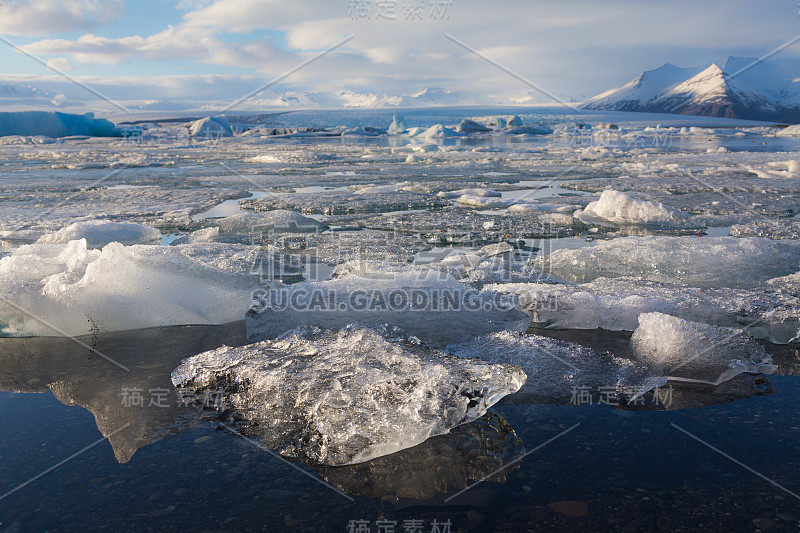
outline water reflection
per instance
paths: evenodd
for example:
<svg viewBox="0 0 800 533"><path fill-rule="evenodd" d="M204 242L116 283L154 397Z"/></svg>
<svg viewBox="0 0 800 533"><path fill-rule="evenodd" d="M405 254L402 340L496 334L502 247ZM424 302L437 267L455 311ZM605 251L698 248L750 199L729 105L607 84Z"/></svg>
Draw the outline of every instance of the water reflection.
<svg viewBox="0 0 800 533"><path fill-rule="evenodd" d="M119 463L129 462L138 449L190 428L202 420L199 410L182 405L170 380L170 372L185 358L223 345L236 346L246 344L246 332L243 322L224 326L192 326L160 328L101 335L79 339L116 363L107 360L70 339L58 338L0 338L0 390L24 393L41 393L49 390L63 404L80 406L92 413L99 430L109 440ZM478 421L458 427L448 434L432 438L415 447L360 464L341 467L312 466L330 483L347 493L398 501L402 499L426 500L462 489L483 478L500 483L521 464L513 461L525 453L525 446L507 420L494 413L489 413ZM623 411L691 409L774 393L770 381L765 376L744 374L716 386L674 381L667 384L672 390L669 404L653 401L652 393L637 404L620 403L614 407ZM560 336L624 356L627 348L627 335L618 332L546 331L550 336ZM796 346L769 346L780 374L800 375L800 356ZM569 398L559 396L527 403L568 405ZM507 398L508 403L517 403L513 395ZM138 392L142 401L132 401ZM583 410L587 415L595 411Z"/></svg>
<svg viewBox="0 0 800 533"><path fill-rule="evenodd" d="M170 372L185 358L224 344L235 345L245 344L245 328L243 322L225 326L201 326L156 328L78 338L112 361L106 359L70 339L45 337L0 339L0 390L27 393L41 393L50 390L63 404L81 406L93 414L98 428L108 439L119 462L127 463L138 449L190 428L200 417L198 411L181 404L170 381Z"/></svg>
<svg viewBox="0 0 800 533"><path fill-rule="evenodd" d="M414 447L360 464L337 467L311 465L329 482L344 492L395 501L401 498L421 500L427 500L441 494L460 490L477 481L485 480L504 483L508 474L518 469L525 451L524 445L506 419L494 413L489 413L474 422L457 427L448 434L433 437Z"/></svg>

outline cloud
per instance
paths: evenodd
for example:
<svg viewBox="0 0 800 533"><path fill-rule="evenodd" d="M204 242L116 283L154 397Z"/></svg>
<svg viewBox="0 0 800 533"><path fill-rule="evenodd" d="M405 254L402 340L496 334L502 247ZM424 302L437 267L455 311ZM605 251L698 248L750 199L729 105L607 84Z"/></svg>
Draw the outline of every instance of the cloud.
<svg viewBox="0 0 800 533"><path fill-rule="evenodd" d="M495 98L504 95L511 102L527 102L545 98L516 78L445 38L447 32L501 64L560 97L589 96L622 83L641 72L669 61L686 67L724 60L725 54L760 56L796 35L796 5L786 0L725 0L653 2L634 0L574 0L568 4L496 0L490 4L474 0L453 0L446 19L434 17L427 1L421 17L406 19L402 0L397 0L397 20L376 20L374 0L368 19L358 20L349 15L349 1L310 0L302 2L282 0L182 0L177 7L186 10L180 23L152 34L108 37L90 32L76 39L45 39L25 46L26 51L85 64L122 64L133 59L148 61L176 60L190 73L193 63L241 67L268 78L281 74L352 33L356 37L332 53L293 74L279 85L300 90L354 91L359 94L407 94L421 87L436 86ZM82 21L101 20L101 7L116 4L94 0L67 0L58 6L81 6ZM44 6L57 0L35 0L23 6ZM797 55L799 46L781 52L787 56ZM281 42L272 42L275 34L283 35ZM13 3L22 11L22 0Z"/></svg>
<svg viewBox="0 0 800 533"><path fill-rule="evenodd" d="M65 58L59 57L55 57L47 59L47 66L53 70L62 71L71 71L75 69L74 65L70 61Z"/></svg>
<svg viewBox="0 0 800 533"><path fill-rule="evenodd" d="M282 55L267 38L240 44L226 43L213 34L201 29L182 26L170 27L161 32L147 37L132 36L113 39L89 34L84 35L76 40L56 39L43 40L21 47L26 51L34 54L51 55L55 54L71 56L77 62L87 64L103 64L114 65L136 58L155 61L160 60L197 60L205 63L232 66L254 67L265 61L277 59Z"/></svg>
<svg viewBox="0 0 800 533"><path fill-rule="evenodd" d="M120 0L8 0L0 3L0 33L14 35L44 35L50 33L79 30L84 31L89 30L101 24L120 19L124 14L124 3Z"/></svg>

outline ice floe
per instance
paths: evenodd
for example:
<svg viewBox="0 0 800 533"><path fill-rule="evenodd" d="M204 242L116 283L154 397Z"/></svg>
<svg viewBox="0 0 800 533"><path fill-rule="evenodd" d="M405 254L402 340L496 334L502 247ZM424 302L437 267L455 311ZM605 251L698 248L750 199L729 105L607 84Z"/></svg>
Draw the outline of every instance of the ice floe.
<svg viewBox="0 0 800 533"><path fill-rule="evenodd" d="M360 463L414 446L463 424L477 419L504 396L516 392L525 380L525 373L517 366L485 363L477 360L459 359L428 348L392 329L378 330L353 325L336 332L313 328L298 328L277 339L237 348L222 347L185 360L171 375L175 387L200 395L213 391L221 392L222 418L244 436L259 436L264 444L286 456L332 466Z"/></svg>
<svg viewBox="0 0 800 533"><path fill-rule="evenodd" d="M769 219L754 221L744 224L739 224L731 226L730 235L737 237L764 237L772 239L791 239L796 240L800 239L800 218L795 218L791 219Z"/></svg>
<svg viewBox="0 0 800 533"><path fill-rule="evenodd" d="M210 221L223 232L251 234L249 233L262 233L266 234L281 233L319 233L328 229L326 225L296 212L285 210L270 211L254 213L243 213Z"/></svg>
<svg viewBox="0 0 800 533"><path fill-rule="evenodd" d="M645 313L639 316L639 327L635 330L631 339L631 346L634 356L640 361L649 363L673 379L719 384L743 373L773 373L775 369L770 356L744 332L734 329L711 326L659 313Z"/></svg>
<svg viewBox="0 0 800 533"><path fill-rule="evenodd" d="M585 209L576 211L573 215L584 223L604 226L617 227L621 225L647 225L670 226L685 226L690 216L675 209L667 207L660 203L637 199L631 197L625 193L613 190L605 190L601 195L599 199L588 204Z"/></svg>
<svg viewBox="0 0 800 533"><path fill-rule="evenodd" d="M338 277L328 281L301 283L267 292L257 299L255 306L246 315L248 338L258 340L274 338L286 330L302 325L309 325L329 329L339 329L351 323L360 323L368 325L383 324L399 327L429 345L439 347L474 336L496 331L526 331L531 318L516 308L516 300L498 292L474 289L453 276L462 274L443 265L433 268L381 264L373 266L360 262L341 265L336 270Z"/></svg>
<svg viewBox="0 0 800 533"><path fill-rule="evenodd" d="M411 192L393 193L358 194L351 191L329 191L324 194L316 193L278 193L257 199L248 199L240 202L241 208L256 211L287 210L293 210L308 214L321 214L330 215L400 211L412 209L420 209L446 206L448 202L431 194Z"/></svg>
<svg viewBox="0 0 800 533"><path fill-rule="evenodd" d="M38 244L22 246L0 260L0 285L3 295L0 305L0 331L7 335L79 335L99 331L118 331L165 325L194 324L221 324L241 320L252 303L252 293L259 286L251 276L228 272L202 265L200 261L194 261L181 252L182 247L130 246L112 243L99 250L90 250L82 238L65 244Z"/></svg>
<svg viewBox="0 0 800 533"><path fill-rule="evenodd" d="M604 388L610 393L630 396L666 384L666 379L650 372L647 365L605 353L599 353L590 348L572 343L536 335L522 335L509 332L498 332L448 346L446 352L466 358L478 357L494 364L511 364L521 366L527 375L526 384L513 396L506 400L511 402L568 404L578 387L584 387L595 392L599 388Z"/></svg>
<svg viewBox="0 0 800 533"><path fill-rule="evenodd" d="M551 274L570 281L585 282L601 277L635 276L660 281L668 281L704 287L752 288L769 279L796 272L800 263L800 244L793 241L775 241L763 238L709 237L681 237L652 236L648 237L622 237L597 243L593 246L575 250L560 249L547 256L535 258L531 266L539 272Z"/></svg>
<svg viewBox="0 0 800 533"><path fill-rule="evenodd" d="M712 325L742 329L755 338L769 340L774 343L785 344L800 336L800 298L788 290L791 278L779 278L770 281L762 287L750 289L702 288L665 283L638 278L600 278L590 283L573 285L535 283L519 283L487 285L484 289L513 293L519 298L520 308L532 316L532 324L539 328L592 330L598 328L609 330L632 331L637 328L639 315L648 312L658 312Z"/></svg>
<svg viewBox="0 0 800 533"><path fill-rule="evenodd" d="M127 222L116 222L105 220L93 220L89 221L76 222L55 232L43 235L36 242L42 244L62 244L85 238L88 248L101 248L112 242L117 242L126 245L156 243L160 241L162 235L158 229L148 226Z"/></svg>

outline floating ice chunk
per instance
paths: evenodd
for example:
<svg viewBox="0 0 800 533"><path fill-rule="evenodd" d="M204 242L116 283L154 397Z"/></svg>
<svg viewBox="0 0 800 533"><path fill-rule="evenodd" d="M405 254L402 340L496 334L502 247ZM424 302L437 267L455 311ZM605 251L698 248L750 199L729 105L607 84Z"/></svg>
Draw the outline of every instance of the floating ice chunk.
<svg viewBox="0 0 800 533"><path fill-rule="evenodd" d="M356 322L368 325L385 324L399 327L430 345L440 347L478 335L501 330L526 331L531 318L517 308L515 298L501 297L500 293L476 290L458 280L445 268L403 267L384 265L380 271L362 262L341 266L335 271L339 278L316 283L301 283L269 292L260 297L252 310L246 316L248 338L252 340L275 338L282 332L300 325L311 325L329 329L337 329Z"/></svg>
<svg viewBox="0 0 800 533"><path fill-rule="evenodd" d="M248 199L240 201L240 206L244 209L262 212L276 210L292 210L312 214L337 215L357 213L376 213L447 206L448 202L431 194L411 192L402 192L363 194L357 194L351 191L330 191L324 194L312 193L278 193L258 199Z"/></svg>
<svg viewBox="0 0 800 533"><path fill-rule="evenodd" d="M613 190L605 190L601 195L599 200L589 203L585 209L576 211L573 216L585 223L614 227L621 225L646 225L679 226L686 225L689 215L668 207L660 203L631 198L627 194Z"/></svg>
<svg viewBox="0 0 800 533"><path fill-rule="evenodd" d="M768 163L769 167L788 172L793 174L800 173L800 163L796 160L787 160L789 161L777 162L772 162Z"/></svg>
<svg viewBox="0 0 800 533"><path fill-rule="evenodd" d="M704 382L716 385L743 373L773 373L776 368L772 364L772 358L744 332L730 328L722 328L685 320L660 313L645 313L639 316L639 327L635 330L631 339L631 348L636 358L662 370L663 375L675 379Z"/></svg>
<svg viewBox="0 0 800 533"><path fill-rule="evenodd" d="M800 272L798 272L790 275L776 278L767 281L767 285L776 289L783 291L800 299ZM800 337L800 331L798 331L798 337Z"/></svg>
<svg viewBox="0 0 800 533"><path fill-rule="evenodd" d="M92 220L90 221L76 222L55 232L41 236L36 242L42 244L62 244L81 239L85 239L89 248L101 248L112 242L116 242L127 245L137 244L156 243L160 241L162 235L158 229L148 226L125 222L115 222L104 220Z"/></svg>
<svg viewBox="0 0 800 533"><path fill-rule="evenodd" d="M731 226L730 235L736 237L764 237L777 240L780 239L791 239L796 240L800 239L800 218L792 219L769 219L753 221L746 224L739 224Z"/></svg>
<svg viewBox="0 0 800 533"><path fill-rule="evenodd" d="M800 136L800 124L795 124L782 129L775 135L780 136Z"/></svg>
<svg viewBox="0 0 800 533"><path fill-rule="evenodd" d="M463 119L460 124L456 128L456 132L469 134L470 133L482 133L491 132L492 129L471 119Z"/></svg>
<svg viewBox="0 0 800 533"><path fill-rule="evenodd" d="M422 211L371 217L362 221L362 225L367 228L403 232L412 228L432 244L443 245L454 245L472 247L500 241L514 241L527 238L547 238L572 235L581 231L587 227L569 215L560 220L545 220L545 215L531 212L510 214L487 214L456 208L433 211Z"/></svg>
<svg viewBox="0 0 800 533"><path fill-rule="evenodd" d="M376 331L355 324L337 332L299 327L278 339L237 348L224 347L186 359L172 374L172 383L179 388L200 394L222 390L223 415L243 435L261 437L266 446L286 456L334 466L360 463L414 446L433 436L449 432L452 428L479 418L502 397L517 391L525 381L525 374L518 366L496 365L446 356L440 351L424 347L394 330Z"/></svg>
<svg viewBox="0 0 800 533"><path fill-rule="evenodd" d="M752 288L769 279L794 273L800 261L800 244L793 241L774 241L762 238L713 237L680 237L653 236L649 237L623 237L597 243L593 246L575 250L560 249L547 256L534 258L532 265L537 271L552 274L571 281L584 282L601 277L635 276L655 280L680 282L699 287Z"/></svg>
<svg viewBox="0 0 800 533"><path fill-rule="evenodd" d="M38 244L22 246L0 260L0 283L6 300L0 302L0 331L9 335L80 335L98 331L119 331L166 325L207 324L221 324L240 320L252 303L252 293L259 285L248 275L229 273L203 266L182 253L181 247L129 246L113 242L100 250L89 250L84 239L62 244Z"/></svg>
<svg viewBox="0 0 800 533"><path fill-rule="evenodd" d="M640 388L644 383L651 389L665 384L666 380L651 373L647 365L614 356L608 353L598 353L590 348L576 344L535 335L522 335L509 332L498 332L446 347L447 352L465 358L479 357L483 360L495 364L511 364L521 366L527 375L527 381L518 393L506 400L510 402L556 403L569 404L578 387L585 387L592 391L602 388L612 395L621 394L627 389Z"/></svg>
<svg viewBox="0 0 800 533"><path fill-rule="evenodd" d="M393 135L398 135L406 132L407 130L404 117L400 115L393 115L392 123L388 129L388 134Z"/></svg>
<svg viewBox="0 0 800 533"><path fill-rule="evenodd" d="M184 244L201 243L212 242L219 236L220 230L218 227L208 227L190 233L190 234L182 236L172 241L170 245L174 246Z"/></svg>
<svg viewBox="0 0 800 533"><path fill-rule="evenodd" d="M418 133L415 136L422 138L429 138L427 139L438 138L459 137L463 135L455 131L440 124L432 126L426 130ZM411 135L411 130L409 130L409 135Z"/></svg>
<svg viewBox="0 0 800 533"><path fill-rule="evenodd" d="M104 119L95 119L93 114L78 115L55 112L33 111L25 111L21 112L0 112L0 136L42 136L51 137L88 136L107 137L119 135L119 130L116 129L114 124Z"/></svg>
<svg viewBox="0 0 800 533"><path fill-rule="evenodd" d="M465 194L457 198L456 202L459 206L482 209L505 208L515 204L520 203L520 199L512 199L484 196L476 196Z"/></svg>
<svg viewBox="0 0 800 533"><path fill-rule="evenodd" d="M413 145L410 147L414 152L423 153L432 153L441 151L439 145L433 144L421 144L419 145Z"/></svg>
<svg viewBox="0 0 800 533"><path fill-rule="evenodd" d="M276 210L256 213L244 213L213 220L214 224L218 226L222 232L251 234L249 233L320 233L328 229L326 225L293 211L285 210Z"/></svg>
<svg viewBox="0 0 800 533"><path fill-rule="evenodd" d="M783 278L769 281L776 287L765 289L735 289L701 288L661 283L637 278L601 278L590 283L578 285L558 285L539 283L504 284L488 285L484 289L513 293L519 298L520 308L532 316L533 325L540 328L565 329L597 329L632 331L638 326L638 315L648 312L659 312L712 325L743 329L751 336L780 344L787 344L800 333L800 298L788 290L789 281L782 282Z"/></svg>
<svg viewBox="0 0 800 533"><path fill-rule="evenodd" d="M345 136L349 135L364 136L374 136L385 135L388 131L383 129L367 126L357 126L350 128L346 128L341 131L341 134Z"/></svg>
<svg viewBox="0 0 800 533"><path fill-rule="evenodd" d="M452 191L442 191L437 193L437 197L451 199L458 198L466 195L466 196L490 198L499 198L503 195L501 193L490 189L480 188L476 188L472 189L463 189Z"/></svg>
<svg viewBox="0 0 800 533"><path fill-rule="evenodd" d="M579 206L573 205L563 205L538 202L534 200L523 202L509 206L508 211L510 213L526 214L527 213L550 213L568 216L570 219L559 219L563 221L560 225L568 225L572 224L572 215Z"/></svg>
<svg viewBox="0 0 800 533"><path fill-rule="evenodd" d="M545 126L519 126L515 127L509 127L501 133L508 135L548 135L553 133L553 130Z"/></svg>
<svg viewBox="0 0 800 533"><path fill-rule="evenodd" d="M423 193L432 192L432 188L423 183L404 181L406 182L393 183L382 185L373 184L369 185L350 186L354 193L363 195L370 194L380 194L396 192L414 192Z"/></svg>
<svg viewBox="0 0 800 533"><path fill-rule="evenodd" d="M275 151L268 153L259 155L245 159L245 162L256 163L322 163L336 160L336 156L328 154L321 154L308 151L286 150L288 151Z"/></svg>
<svg viewBox="0 0 800 533"><path fill-rule="evenodd" d="M412 262L417 253L430 250L431 246L417 236L391 232L362 230L360 231L341 231L282 236L270 241L275 250L296 257L304 257L308 263L306 276L308 281L321 281L322 270L315 270L320 263L334 266L344 263L362 260L378 261L383 265L390 263L408 264Z"/></svg>
<svg viewBox="0 0 800 533"><path fill-rule="evenodd" d="M195 137L207 137L211 139L215 139L223 137L232 137L233 133L229 122L223 117L206 117L186 124L190 136Z"/></svg>
<svg viewBox="0 0 800 533"><path fill-rule="evenodd" d="M496 116L479 117L473 120L480 123L481 123L494 130L501 130L507 128L522 126L522 120L519 116L513 115L498 115Z"/></svg>

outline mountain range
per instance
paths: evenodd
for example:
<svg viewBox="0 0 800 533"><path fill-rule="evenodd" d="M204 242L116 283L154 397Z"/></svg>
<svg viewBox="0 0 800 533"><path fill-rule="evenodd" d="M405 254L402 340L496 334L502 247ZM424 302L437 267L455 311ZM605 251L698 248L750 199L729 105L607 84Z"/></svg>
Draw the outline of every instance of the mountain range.
<svg viewBox="0 0 800 533"><path fill-rule="evenodd" d="M788 70L772 63L747 58L729 57L722 68L715 63L709 66L683 68L668 64L657 69L644 72L624 85L597 95L583 104L584 109L629 111L724 117L786 123L800 123L800 78L793 77Z"/></svg>

